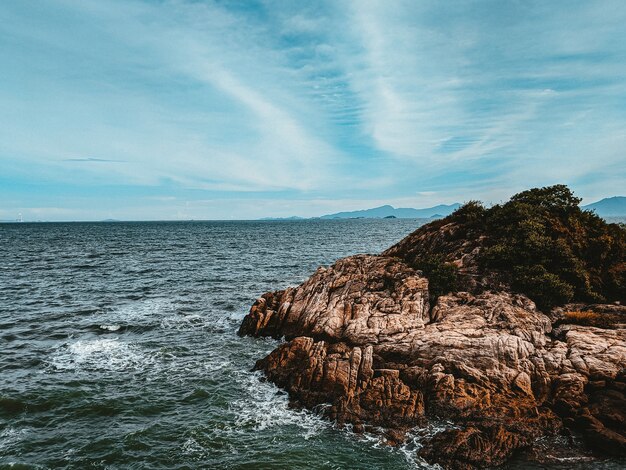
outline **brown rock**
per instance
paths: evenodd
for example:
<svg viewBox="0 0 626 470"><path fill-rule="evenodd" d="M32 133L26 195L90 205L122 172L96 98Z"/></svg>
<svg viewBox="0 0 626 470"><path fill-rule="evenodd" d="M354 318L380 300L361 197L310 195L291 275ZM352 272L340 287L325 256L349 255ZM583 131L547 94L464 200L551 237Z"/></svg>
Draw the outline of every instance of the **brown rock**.
<svg viewBox="0 0 626 470"><path fill-rule="evenodd" d="M462 292L441 297L429 313L427 279L395 257L362 255L342 259L329 268L321 268L299 287L264 295L256 302L242 323L239 333L257 336L286 337L287 341L255 365L272 381L289 392L291 399L310 409L325 404L324 414L341 424L382 426L390 443L400 442L405 431L433 419L444 418L455 425L426 442L420 453L424 458L450 468L472 468L502 464L515 450L531 446L538 437L558 432L564 423L583 435L590 446L602 452L624 455L626 411L624 369L626 365L626 330L562 325L552 332L552 323L527 297L503 292L487 292L477 295ZM459 244L459 252L469 264L472 248ZM435 238L427 243L443 243Z"/></svg>
<svg viewBox="0 0 626 470"><path fill-rule="evenodd" d="M360 255L340 260L329 268L319 268L314 275L299 287L266 294L257 301L244 319L239 331L239 335L265 336L293 338L302 335L334 341L344 341L354 344L377 343L389 335L407 332L420 327L428 320L428 283L426 279L400 261L388 257Z"/></svg>

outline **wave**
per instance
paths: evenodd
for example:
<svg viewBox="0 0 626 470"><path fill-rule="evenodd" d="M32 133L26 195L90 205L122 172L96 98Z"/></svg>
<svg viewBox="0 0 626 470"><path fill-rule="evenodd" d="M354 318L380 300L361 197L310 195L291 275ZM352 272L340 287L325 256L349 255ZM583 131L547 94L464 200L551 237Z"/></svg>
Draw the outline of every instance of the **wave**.
<svg viewBox="0 0 626 470"><path fill-rule="evenodd" d="M299 433L304 439L308 439L331 427L331 423L311 411L290 408L288 395L269 382L261 381L261 373L247 373L238 373L238 381L244 386L245 392L244 396L232 402L230 408L235 415L234 423L238 432L261 431L273 427L280 427L291 426L299 429Z"/></svg>
<svg viewBox="0 0 626 470"><path fill-rule="evenodd" d="M3 453L15 445L22 441L25 437L31 430L26 428L19 429L11 426L9 426L0 432L0 452Z"/></svg>
<svg viewBox="0 0 626 470"><path fill-rule="evenodd" d="M154 363L154 358L146 355L135 345L123 342L116 338L100 338L91 340L79 340L72 343L65 343L55 350L47 362L52 369L56 371L88 370L101 371L113 371L142 370L147 366Z"/></svg>

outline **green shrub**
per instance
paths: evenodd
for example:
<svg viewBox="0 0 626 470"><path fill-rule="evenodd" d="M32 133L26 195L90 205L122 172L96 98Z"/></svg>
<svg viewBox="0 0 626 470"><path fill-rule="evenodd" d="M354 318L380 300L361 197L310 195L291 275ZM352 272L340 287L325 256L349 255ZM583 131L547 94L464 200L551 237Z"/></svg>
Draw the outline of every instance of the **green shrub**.
<svg viewBox="0 0 626 470"><path fill-rule="evenodd" d="M514 268L512 287L517 290L526 293L537 305L541 309L549 309L556 305L561 305L569 302L573 299L574 293L574 287L561 279L558 275L548 272L542 265L536 265L531 267L523 266Z"/></svg>
<svg viewBox="0 0 626 470"><path fill-rule="evenodd" d="M487 289L500 289L507 286L518 292L526 294L545 310L570 301L585 302L626 302L626 231L623 226L608 223L594 213L579 208L580 200L564 184L522 191L505 203L486 208L479 201L470 201L445 218L423 226L404 240L386 251L394 256L399 256L412 266L422 270L429 279L432 299L460 288L476 292ZM450 261L463 259L463 275L459 276L458 270Z"/></svg>
<svg viewBox="0 0 626 470"><path fill-rule="evenodd" d="M566 185L556 185L547 187L530 189L515 195L507 202L487 209L479 202L473 201L464 205L446 219L446 223L454 222L459 226L454 238L464 237L469 240L483 237L482 250L478 259L479 268L483 274L493 274L512 288L528 295L543 309L548 309L572 300L592 302L609 301L626 301L626 230L617 224L609 224L592 212L583 210L577 205L581 202Z"/></svg>
<svg viewBox="0 0 626 470"><path fill-rule="evenodd" d="M528 204L534 207L539 207L547 209L555 209L560 211L575 210L579 210L578 206L582 199L575 197L571 191L566 185L560 184L541 188L535 188L521 192L510 198L510 203L517 203Z"/></svg>
<svg viewBox="0 0 626 470"><path fill-rule="evenodd" d="M462 205L454 213L455 220L464 224L470 224L475 225L483 222L487 210L480 201L472 200Z"/></svg>
<svg viewBox="0 0 626 470"><path fill-rule="evenodd" d="M424 275L428 278L429 286L430 301L434 302L439 295L444 295L458 290L458 284L457 267L450 263L446 263L441 255L433 255L420 259L416 265L416 268L422 271Z"/></svg>

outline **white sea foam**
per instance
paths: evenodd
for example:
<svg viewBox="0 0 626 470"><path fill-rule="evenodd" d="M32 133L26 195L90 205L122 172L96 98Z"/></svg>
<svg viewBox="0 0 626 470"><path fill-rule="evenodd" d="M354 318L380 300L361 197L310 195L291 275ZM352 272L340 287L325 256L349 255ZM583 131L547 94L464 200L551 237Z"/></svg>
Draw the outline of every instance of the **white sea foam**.
<svg viewBox="0 0 626 470"><path fill-rule="evenodd" d="M430 464L426 462L418 456L418 451L423 447L424 443L432 438L437 434L446 430L455 428L456 427L453 423L445 421L432 421L422 428L415 428L407 434L407 438L404 444L398 447L398 451L402 453L406 461L412 469L442 469L438 464Z"/></svg>
<svg viewBox="0 0 626 470"><path fill-rule="evenodd" d="M163 314L172 310L172 301L168 299L149 299L122 305L115 307L108 317L116 321L113 323L128 323L133 324L148 319L162 318Z"/></svg>
<svg viewBox="0 0 626 470"><path fill-rule="evenodd" d="M316 436L333 427L333 423L323 418L319 414L306 410L290 408L288 395L269 382L259 381L260 375L247 373L238 377L245 387L246 393L244 397L231 403L231 410L236 413L235 428L240 433L248 433L250 428L256 431L262 431L272 427L294 426L300 429L300 435L306 440ZM375 448L384 448L392 452L400 452L410 467L415 469L428 470L440 469L439 465L432 465L427 463L417 455L417 451L422 447L424 442L440 432L454 427L452 423L446 422L433 422L424 428L416 429L409 433L406 443L397 448L391 448L386 444L383 432L353 433L350 425L346 426L344 434L348 439L356 439L362 441ZM321 411L322 407L331 405L321 405L317 411Z"/></svg>
<svg viewBox="0 0 626 470"><path fill-rule="evenodd" d="M213 358L209 358L209 361L203 364L204 369L210 372L214 372L229 368L232 368L233 364L230 360L222 358L215 357Z"/></svg>
<svg viewBox="0 0 626 470"><path fill-rule="evenodd" d="M171 299L149 299L115 307L106 317L106 323L99 328L117 331L122 324L131 326L148 324L159 325L162 329L173 330L184 330L194 328L232 328L232 321L226 318L213 316L209 319L206 315L194 313L187 314L179 312L177 303ZM118 326L115 330L108 328Z"/></svg>
<svg viewBox="0 0 626 470"><path fill-rule="evenodd" d="M200 327L201 328L206 326L208 320L204 316L197 314L186 315L178 314L172 314L161 318L160 323L161 328L172 330L181 330Z"/></svg>
<svg viewBox="0 0 626 470"><path fill-rule="evenodd" d="M66 343L56 349L52 354L48 363L55 370L95 370L118 371L143 368L152 363L154 358L146 356L137 346L120 341L118 338L100 338L91 340L79 340L72 343Z"/></svg>
<svg viewBox="0 0 626 470"><path fill-rule="evenodd" d="M235 427L247 433L250 428L256 431L261 431L273 427L295 426L300 429L300 435L306 440L329 428L331 424L317 415L309 411L290 408L287 394L279 391L276 386L268 382L259 381L259 375L247 373L239 377L246 389L246 396L231 403L231 409L235 414Z"/></svg>
<svg viewBox="0 0 626 470"><path fill-rule="evenodd" d="M115 325L100 325L100 328L104 330L110 331L112 332L117 331L121 328L120 325L119 325L113 324Z"/></svg>
<svg viewBox="0 0 626 470"><path fill-rule="evenodd" d="M593 456L589 455L582 442L579 438L574 437L572 442L569 437L561 436L546 436L536 440L533 447L533 453L541 462L548 463L570 464L587 462L591 462L595 460Z"/></svg>
<svg viewBox="0 0 626 470"><path fill-rule="evenodd" d="M200 454L204 454L205 450L192 436L183 443L182 447L183 453L189 455Z"/></svg>

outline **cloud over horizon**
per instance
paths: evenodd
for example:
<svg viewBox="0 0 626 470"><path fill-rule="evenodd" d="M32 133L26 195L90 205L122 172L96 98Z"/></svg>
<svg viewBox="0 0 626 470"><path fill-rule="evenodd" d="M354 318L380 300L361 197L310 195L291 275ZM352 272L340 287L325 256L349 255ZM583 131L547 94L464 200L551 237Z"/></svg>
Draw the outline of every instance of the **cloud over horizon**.
<svg viewBox="0 0 626 470"><path fill-rule="evenodd" d="M438 1L185 1L52 0L43 2L8 0L0 11L0 106L0 219L15 218L20 211L26 219L63 220L209 218L255 218L267 216L309 216L386 204L416 207L474 199L497 202L527 187L568 183L586 202L624 193L626 170L626 4L617 0L557 2Z"/></svg>

